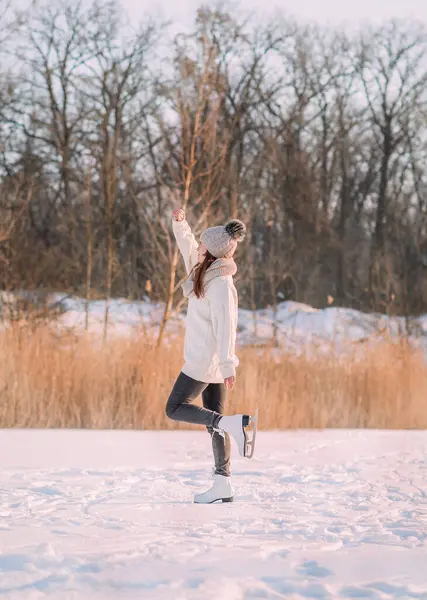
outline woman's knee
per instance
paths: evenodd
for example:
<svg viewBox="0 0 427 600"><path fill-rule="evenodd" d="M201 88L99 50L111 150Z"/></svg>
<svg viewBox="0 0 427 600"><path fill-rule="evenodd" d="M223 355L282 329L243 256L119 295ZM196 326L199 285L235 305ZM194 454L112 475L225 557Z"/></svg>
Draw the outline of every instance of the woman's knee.
<svg viewBox="0 0 427 600"><path fill-rule="evenodd" d="M168 400L166 404L165 411L167 417L174 420L174 418L178 405L174 400L173 395L171 395Z"/></svg>
<svg viewBox="0 0 427 600"><path fill-rule="evenodd" d="M182 412L180 409L185 405L189 404L194 399L203 391L204 384L196 381L181 373L176 381L166 404L165 411L168 418L175 420L182 420L180 416Z"/></svg>

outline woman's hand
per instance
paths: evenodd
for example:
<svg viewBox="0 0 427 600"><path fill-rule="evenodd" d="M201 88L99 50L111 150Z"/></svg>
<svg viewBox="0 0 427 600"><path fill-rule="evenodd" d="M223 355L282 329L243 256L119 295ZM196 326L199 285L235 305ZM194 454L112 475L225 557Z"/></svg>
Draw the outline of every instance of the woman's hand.
<svg viewBox="0 0 427 600"><path fill-rule="evenodd" d="M173 218L174 220L179 222L184 220L185 218L185 213L183 209L179 208L174 211L173 212Z"/></svg>
<svg viewBox="0 0 427 600"><path fill-rule="evenodd" d="M224 385L225 389L233 389L235 385L236 379L235 375L231 377L229 377L224 380Z"/></svg>

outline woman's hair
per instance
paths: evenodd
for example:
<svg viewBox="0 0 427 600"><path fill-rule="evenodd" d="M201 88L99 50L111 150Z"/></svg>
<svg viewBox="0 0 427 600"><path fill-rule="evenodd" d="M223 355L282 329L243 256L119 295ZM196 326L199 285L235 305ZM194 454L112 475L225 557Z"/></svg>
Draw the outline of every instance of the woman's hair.
<svg viewBox="0 0 427 600"><path fill-rule="evenodd" d="M194 292L197 298L199 299L204 296L205 292L204 277L206 271L215 260L218 260L208 251L206 251L203 261L195 267L194 276Z"/></svg>

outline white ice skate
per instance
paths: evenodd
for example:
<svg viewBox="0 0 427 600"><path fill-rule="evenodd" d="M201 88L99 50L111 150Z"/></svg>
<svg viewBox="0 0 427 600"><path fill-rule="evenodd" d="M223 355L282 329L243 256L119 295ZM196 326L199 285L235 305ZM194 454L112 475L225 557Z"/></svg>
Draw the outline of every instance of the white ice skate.
<svg viewBox="0 0 427 600"><path fill-rule="evenodd" d="M213 477L213 484L211 488L205 492L194 496L194 503L209 504L222 501L223 502L233 502L234 491L231 485L231 478L216 474Z"/></svg>
<svg viewBox="0 0 427 600"><path fill-rule="evenodd" d="M258 409L256 409L254 416L245 415L223 416L218 423L218 431L221 433L228 433L236 442L240 455L247 458L252 458L254 453L258 418ZM251 426L252 424L252 429L248 431L247 428Z"/></svg>

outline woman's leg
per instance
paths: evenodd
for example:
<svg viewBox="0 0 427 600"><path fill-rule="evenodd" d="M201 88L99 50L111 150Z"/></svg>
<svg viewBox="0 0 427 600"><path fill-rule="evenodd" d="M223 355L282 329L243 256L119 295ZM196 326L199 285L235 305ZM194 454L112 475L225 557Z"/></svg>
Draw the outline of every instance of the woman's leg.
<svg viewBox="0 0 427 600"><path fill-rule="evenodd" d="M220 416L217 412L200 407L191 403L207 388L209 384L197 381L189 377L181 372L174 385L166 405L166 415L173 420L202 425L209 427L216 427Z"/></svg>
<svg viewBox="0 0 427 600"><path fill-rule="evenodd" d="M208 431L211 435L213 452L215 464L215 474L226 476L230 476L230 439L228 434L222 435L218 432L213 430L213 426L207 426ZM205 408L216 413L223 414L226 392L223 384L209 384L202 393L203 405Z"/></svg>

